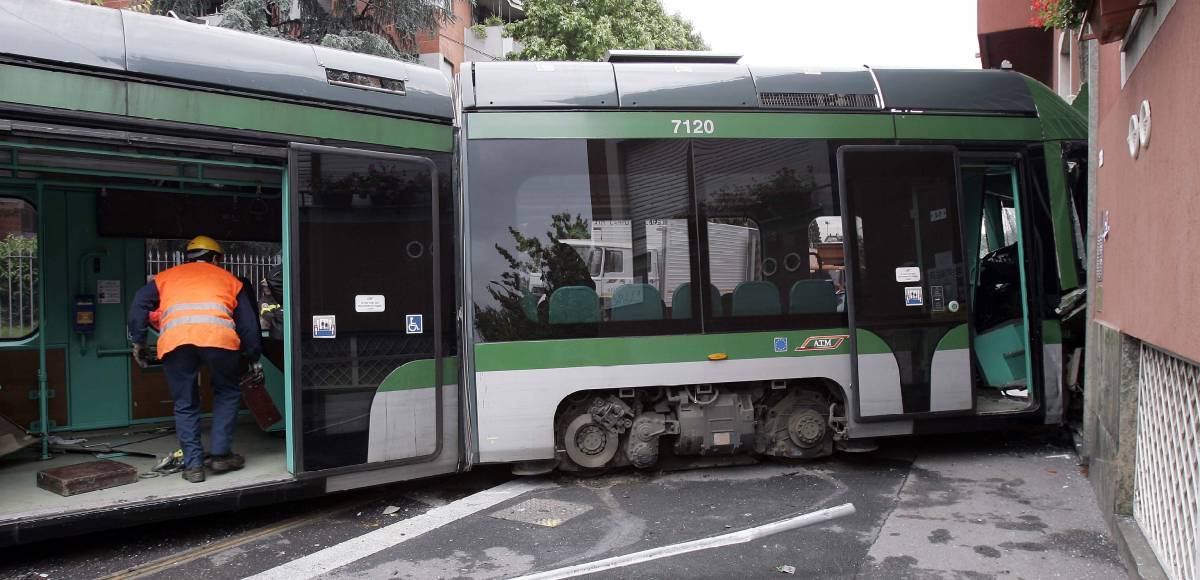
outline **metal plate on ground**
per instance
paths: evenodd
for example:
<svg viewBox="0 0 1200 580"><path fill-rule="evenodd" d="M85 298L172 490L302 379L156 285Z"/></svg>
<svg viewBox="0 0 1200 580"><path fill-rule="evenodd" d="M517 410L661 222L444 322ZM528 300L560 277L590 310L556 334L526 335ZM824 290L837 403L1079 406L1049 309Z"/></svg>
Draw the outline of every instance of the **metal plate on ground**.
<svg viewBox="0 0 1200 580"><path fill-rule="evenodd" d="M543 499L533 498L492 513L488 516L495 518L549 527L556 527L570 520L591 510L593 506L550 499Z"/></svg>

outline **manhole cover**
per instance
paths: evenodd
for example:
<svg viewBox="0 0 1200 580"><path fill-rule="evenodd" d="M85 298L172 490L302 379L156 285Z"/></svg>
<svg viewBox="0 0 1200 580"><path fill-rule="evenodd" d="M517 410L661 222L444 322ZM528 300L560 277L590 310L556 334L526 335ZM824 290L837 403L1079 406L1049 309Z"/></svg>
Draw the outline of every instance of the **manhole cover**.
<svg viewBox="0 0 1200 580"><path fill-rule="evenodd" d="M550 499L530 499L504 509L491 513L490 517L549 527L556 527L592 509L593 506Z"/></svg>

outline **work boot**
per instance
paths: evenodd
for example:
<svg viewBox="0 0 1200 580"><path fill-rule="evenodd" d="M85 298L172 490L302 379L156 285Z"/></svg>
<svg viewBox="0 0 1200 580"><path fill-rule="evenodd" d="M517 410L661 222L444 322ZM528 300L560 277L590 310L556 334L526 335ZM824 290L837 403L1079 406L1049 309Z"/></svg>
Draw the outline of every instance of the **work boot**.
<svg viewBox="0 0 1200 580"><path fill-rule="evenodd" d="M204 468L202 467L190 468L186 468L182 470L182 478L191 483L200 483L205 481L206 477Z"/></svg>
<svg viewBox="0 0 1200 580"><path fill-rule="evenodd" d="M215 475L216 474L239 470L245 466L245 458L239 454L233 453L226 455L216 455L212 456L210 466Z"/></svg>

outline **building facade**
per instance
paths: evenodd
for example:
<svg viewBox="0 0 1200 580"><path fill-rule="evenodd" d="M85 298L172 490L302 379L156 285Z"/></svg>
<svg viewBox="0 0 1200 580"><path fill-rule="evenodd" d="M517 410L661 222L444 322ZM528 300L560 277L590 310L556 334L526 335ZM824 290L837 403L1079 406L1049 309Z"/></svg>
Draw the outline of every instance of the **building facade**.
<svg viewBox="0 0 1200 580"><path fill-rule="evenodd" d="M1200 67L1194 62L1200 51L1200 3L1192 1L1095 0L1079 30L1046 31L1032 25L1029 0L978 0L978 30L984 67L999 67L1005 59L1016 69L1045 82L1066 97L1085 98L1089 119L1088 297L1089 315L1081 431L1082 447L1101 507L1135 576L1200 579L1200 364L1200 304L1190 292L1200 286L1200 264L1194 257L1200 246L1190 235L1200 223L1200 145L1200 118L1192 111L1200 85Z"/></svg>

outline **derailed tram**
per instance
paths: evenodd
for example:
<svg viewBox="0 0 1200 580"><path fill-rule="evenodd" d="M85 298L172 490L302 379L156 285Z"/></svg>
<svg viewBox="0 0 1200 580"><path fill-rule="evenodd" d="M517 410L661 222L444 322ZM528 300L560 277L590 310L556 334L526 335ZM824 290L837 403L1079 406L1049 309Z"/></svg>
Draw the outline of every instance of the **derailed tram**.
<svg viewBox="0 0 1200 580"><path fill-rule="evenodd" d="M1007 71L765 69L737 64L737 56L617 53L606 63L478 63L461 76L464 241L466 320L465 370L475 380L478 462L541 461L567 469L655 465L661 452L704 456L746 454L807 459L867 447L879 436L1060 423L1076 377L1063 372L1078 365L1083 336L1076 326L1081 285L1086 127L1080 114L1035 80Z"/></svg>
<svg viewBox="0 0 1200 580"><path fill-rule="evenodd" d="M729 463L759 456L810 458L870 448L878 436L1063 423L1079 376L1082 255L1086 126L1081 115L1042 85L1010 71L760 69L711 53L617 53L606 63L464 63L454 90L439 72L409 64L77 3L21 0L13 12L0 12L0 244L0 466L0 546L462 471L484 463L512 463L519 473L667 467L674 461ZM162 370L131 363L124 314L137 287L178 260L184 239L209 234L233 250L222 265L282 304L282 327L265 328L267 392L247 404L234 441L247 467L194 485L154 471L177 447ZM95 463L126 484L64 496L38 486L41 471ZM82 30L70 46L48 41L37 26ZM280 265L282 289L266 290L259 281Z"/></svg>

